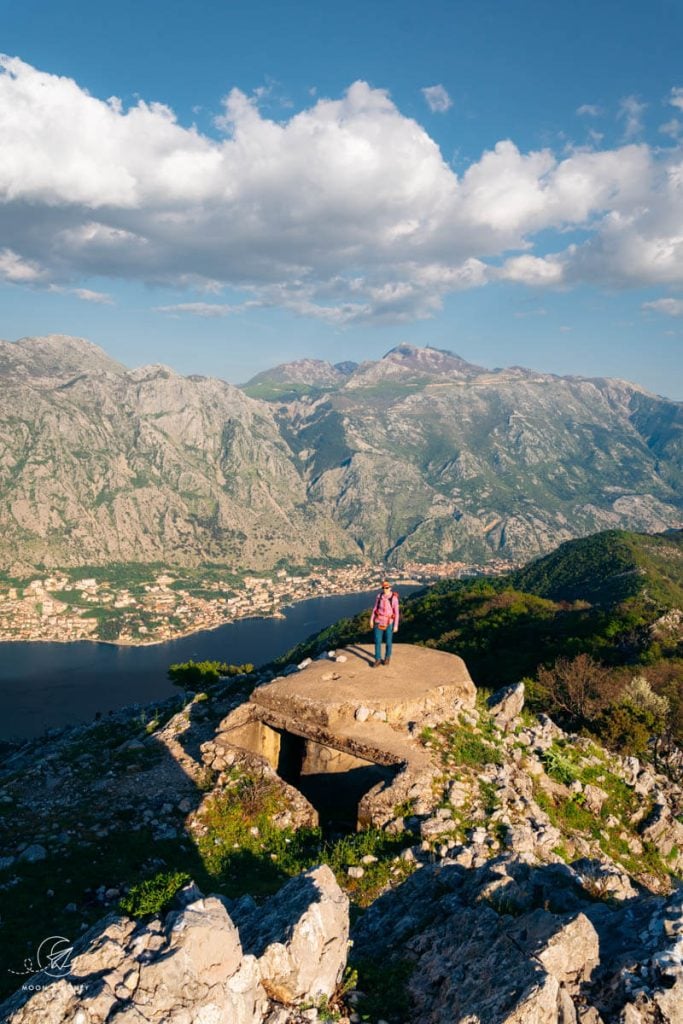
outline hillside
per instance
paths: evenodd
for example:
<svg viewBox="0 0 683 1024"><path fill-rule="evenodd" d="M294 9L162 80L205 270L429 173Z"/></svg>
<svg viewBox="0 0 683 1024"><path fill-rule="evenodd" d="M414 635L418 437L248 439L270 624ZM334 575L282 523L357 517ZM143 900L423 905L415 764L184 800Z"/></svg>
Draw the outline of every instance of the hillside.
<svg viewBox="0 0 683 1024"><path fill-rule="evenodd" d="M359 674L353 649L278 680L260 674L260 704L244 703L248 690L222 682L184 702L136 711L27 745L0 765L3 917L0 934L3 963L1 1016L10 1024L123 1024L130 1021L239 1021L243 1024L406 1024L678 1024L683 990L680 955L683 836L681 788L646 762L609 753L600 743L562 730L553 721L524 707L524 687L513 687L490 700L476 699L458 658L458 697L430 677L429 665L451 659L412 647L410 676L380 690L368 668ZM268 747L253 752L257 711L275 722L294 711L316 741L307 746L306 758L326 757L325 791L341 792L344 772L355 773L335 742L359 743L379 760L383 743L406 752L404 762L359 799L359 831L321 831L314 795ZM74 948L63 971L51 975L39 951L47 933ZM306 686L307 672L316 682L329 678L326 746L320 728L321 693ZM355 683L356 700L340 698L334 677Z"/></svg>
<svg viewBox="0 0 683 1024"><path fill-rule="evenodd" d="M490 371L443 350L400 345L380 360L359 364L300 359L259 375L241 389L213 378L180 375L163 365L127 370L88 341L53 335L0 344L0 380L3 390L0 429L0 569L29 573L32 568L120 563L225 564L234 569L268 569L282 558L299 564L331 558L372 560L399 566L411 561L524 562L568 539L611 527L658 532L681 526L682 406L621 381L552 376L517 367Z"/></svg>
<svg viewBox="0 0 683 1024"><path fill-rule="evenodd" d="M640 750L659 727L668 732L669 742L683 743L683 532L654 536L618 531L610 531L565 544L526 568L497 578L440 582L404 601L399 636L402 642L417 643L463 656L477 686L496 688L527 679L537 680L530 692L538 708L551 712L573 727L582 726L600 735L615 728L613 720L630 680L640 676L668 701L666 722L644 721L639 739L629 738L632 723L624 721L622 734L616 731L611 742L634 743ZM294 648L279 663L300 662L325 650L369 639L368 613L338 623ZM566 696L581 675L585 691L579 700Z"/></svg>
<svg viewBox="0 0 683 1024"><path fill-rule="evenodd" d="M567 542L546 557L537 560L511 576L511 581L516 588L550 599L570 601L579 599L608 607L636 598L658 610L676 606L683 607L683 531L679 530L656 536L615 531L595 535L576 542Z"/></svg>

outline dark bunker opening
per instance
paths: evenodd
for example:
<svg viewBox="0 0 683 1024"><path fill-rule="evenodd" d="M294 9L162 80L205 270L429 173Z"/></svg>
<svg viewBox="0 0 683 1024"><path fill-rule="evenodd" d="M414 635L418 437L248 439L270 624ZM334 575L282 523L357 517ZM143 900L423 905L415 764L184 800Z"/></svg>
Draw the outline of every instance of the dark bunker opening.
<svg viewBox="0 0 683 1024"><path fill-rule="evenodd" d="M356 831L359 823L358 807L362 797L378 783L389 785L400 769L400 765L385 766L288 731L272 727L261 721L234 730L231 740L237 745L264 756L282 779L299 790L318 812L321 828L327 833Z"/></svg>

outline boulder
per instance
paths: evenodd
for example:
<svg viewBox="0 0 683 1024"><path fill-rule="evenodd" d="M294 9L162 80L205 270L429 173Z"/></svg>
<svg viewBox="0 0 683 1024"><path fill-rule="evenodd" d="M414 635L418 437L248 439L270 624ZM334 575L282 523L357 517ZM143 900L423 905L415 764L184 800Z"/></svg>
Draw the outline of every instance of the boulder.
<svg viewBox="0 0 683 1024"><path fill-rule="evenodd" d="M268 993L279 1001L287 1003L307 999L316 1001L322 996L331 996L340 980L346 963L349 932L349 901L338 885L330 868L323 865L291 879L264 907L241 916L236 909L234 913L245 950L257 957L263 985Z"/></svg>
<svg viewBox="0 0 683 1024"><path fill-rule="evenodd" d="M584 803L586 808L595 815L599 816L603 806L609 795L604 790L597 786L590 784L586 784L583 789Z"/></svg>
<svg viewBox="0 0 683 1024"><path fill-rule="evenodd" d="M267 1015L269 996L285 1002L314 1001L333 994L346 963L349 925L348 900L325 865L291 880L261 909L248 898L231 904L232 917L221 897L192 899L197 889L187 886L178 902L186 906L140 925L125 917L111 915L79 939L66 976L60 980L41 973L0 1008L0 1018L8 1024L189 1024L261 1024ZM242 921L244 943L232 918Z"/></svg>
<svg viewBox="0 0 683 1024"><path fill-rule="evenodd" d="M520 682L496 691L488 700L488 706L498 726L505 729L509 729L512 723L522 711L524 704L524 684Z"/></svg>
<svg viewBox="0 0 683 1024"><path fill-rule="evenodd" d="M19 855L20 860L30 863L35 863L46 859L47 855L47 851L43 845L36 843L34 843L23 849Z"/></svg>
<svg viewBox="0 0 683 1024"><path fill-rule="evenodd" d="M541 963L547 972L563 985L573 988L583 981L589 980L600 959L599 940L596 930L585 914L579 913L568 919L538 908L521 919L523 925L511 933L522 948Z"/></svg>

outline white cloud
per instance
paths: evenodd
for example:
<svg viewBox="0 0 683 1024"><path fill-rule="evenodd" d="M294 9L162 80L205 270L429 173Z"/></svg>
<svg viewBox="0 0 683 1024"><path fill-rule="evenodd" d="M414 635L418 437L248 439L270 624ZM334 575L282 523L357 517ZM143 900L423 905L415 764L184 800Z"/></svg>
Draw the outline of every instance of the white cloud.
<svg viewBox="0 0 683 1024"><path fill-rule="evenodd" d="M672 317L683 317L683 299L667 298L664 298L648 302L642 304L643 310L651 310Z"/></svg>
<svg viewBox="0 0 683 1024"><path fill-rule="evenodd" d="M683 87L672 87L668 103L683 112Z"/></svg>
<svg viewBox="0 0 683 1024"><path fill-rule="evenodd" d="M84 301L92 302L98 304L113 304L113 299L109 294L84 288L77 288L72 291L77 297Z"/></svg>
<svg viewBox="0 0 683 1024"><path fill-rule="evenodd" d="M425 100L431 111L441 113L445 112L452 107L453 102L447 91L443 85L438 84L430 87L424 87L421 91Z"/></svg>
<svg viewBox="0 0 683 1024"><path fill-rule="evenodd" d="M555 258L542 258L529 255L523 255L507 260L501 269L500 274L501 279L532 285L552 285L559 284L563 277L563 268L560 262Z"/></svg>
<svg viewBox="0 0 683 1024"><path fill-rule="evenodd" d="M141 101L127 110L118 99L97 100L71 80L45 74L16 59L0 58L0 233L0 278L31 286L76 289L86 301L107 301L79 285L88 278L127 279L218 294L227 287L244 296L243 303L189 302L159 308L169 315L224 316L258 306L278 306L331 323L400 322L434 315L447 294L501 279L536 286L569 286L580 281L617 286L683 283L683 156L673 147L658 153L645 145L573 152L561 159L549 149L523 153L511 140L502 140L457 175L443 158L437 145L416 121L401 114L386 92L356 81L340 99L314 98L309 107L279 122L262 115L255 98L234 89L224 98L217 139L181 125L168 107ZM565 232L580 228L582 241L567 245ZM533 241L542 231L544 250L536 252ZM558 252L547 252L552 231Z"/></svg>
<svg viewBox="0 0 683 1024"><path fill-rule="evenodd" d="M679 119L675 117L660 125L658 129L660 133L668 135L673 139L677 140L683 130L683 123Z"/></svg>
<svg viewBox="0 0 683 1024"><path fill-rule="evenodd" d="M617 117L624 122L624 141L630 141L637 137L643 129L642 116L648 104L640 102L635 96L631 95L623 98L620 102Z"/></svg>
<svg viewBox="0 0 683 1024"><path fill-rule="evenodd" d="M603 113L602 108L594 104L584 104L579 106L576 111L577 115L581 116L600 117Z"/></svg>
<svg viewBox="0 0 683 1024"><path fill-rule="evenodd" d="M199 302L189 302L155 307L155 312L167 313L173 315L188 314L206 318L219 318L242 312L250 308L263 304L258 302L247 302L239 304L222 304Z"/></svg>
<svg viewBox="0 0 683 1024"><path fill-rule="evenodd" d="M21 258L16 252L9 248L0 249L0 279L10 283L23 284L39 282L45 276L43 271L33 262L29 262Z"/></svg>

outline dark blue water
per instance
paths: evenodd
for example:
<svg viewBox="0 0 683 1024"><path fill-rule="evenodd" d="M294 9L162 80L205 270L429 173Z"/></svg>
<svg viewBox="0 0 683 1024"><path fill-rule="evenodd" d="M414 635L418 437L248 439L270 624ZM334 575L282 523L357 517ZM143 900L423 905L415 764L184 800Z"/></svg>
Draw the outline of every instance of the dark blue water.
<svg viewBox="0 0 683 1024"><path fill-rule="evenodd" d="M45 729L92 720L96 712L104 713L128 705L164 698L179 691L166 679L169 664L191 660L219 660L231 663L251 662L257 665L270 661L310 635L340 619L371 608L373 592L306 600L284 610L284 619L245 619L163 644L145 647L125 647L87 642L60 643L24 642L0 643L0 739L40 735ZM415 588L398 588L404 594Z"/></svg>

